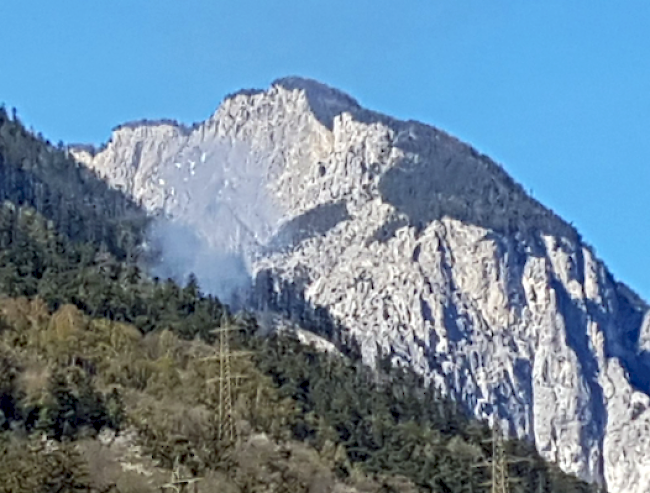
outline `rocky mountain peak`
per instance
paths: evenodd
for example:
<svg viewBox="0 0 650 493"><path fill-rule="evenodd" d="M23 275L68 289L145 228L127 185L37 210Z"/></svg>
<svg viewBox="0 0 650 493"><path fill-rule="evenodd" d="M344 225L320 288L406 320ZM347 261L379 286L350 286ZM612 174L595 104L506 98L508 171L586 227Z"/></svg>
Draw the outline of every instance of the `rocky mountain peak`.
<svg viewBox="0 0 650 493"><path fill-rule="evenodd" d="M332 88L315 80L296 77L279 78L271 84L277 86L289 91L298 91L304 94L314 115L328 128L332 129L334 117L345 111L353 111L361 108L355 99L340 90Z"/></svg>
<svg viewBox="0 0 650 493"><path fill-rule="evenodd" d="M154 210L164 210L173 224L172 234L161 225L158 238L166 249L166 273L180 277L194 270L205 289L221 294L246 286L257 306L279 313L306 327L315 316L347 329L357 340L366 361L372 365L379 352L397 364L407 364L461 402L477 417L502 420L504 430L535 442L540 454L588 480L604 482L613 493L644 493L650 490L650 335L648 306L616 280L572 226L528 195L497 163L442 131L422 123L399 120L362 108L352 97L315 81L293 77L277 80L265 91L242 91L226 98L212 117L186 131L173 126L140 126L118 130L105 148L95 154L78 152L77 158Z"/></svg>

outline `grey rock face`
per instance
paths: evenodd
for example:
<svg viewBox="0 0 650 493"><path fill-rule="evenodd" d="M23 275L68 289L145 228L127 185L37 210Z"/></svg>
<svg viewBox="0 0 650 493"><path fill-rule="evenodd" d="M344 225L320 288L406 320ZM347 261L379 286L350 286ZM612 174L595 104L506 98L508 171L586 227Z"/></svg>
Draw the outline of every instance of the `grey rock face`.
<svg viewBox="0 0 650 493"><path fill-rule="evenodd" d="M647 305L611 275L573 228L529 196L497 164L447 134L421 123L400 121L366 110L345 94L312 81L296 78L279 80L266 91L250 91L228 97L209 120L189 130L168 123L124 126L116 130L106 148L95 154L79 149L75 156L154 210L160 209L196 231L215 251L241 254L249 274L272 278L270 298L283 300L282 286L291 286L307 303L322 307L356 336L365 359L371 364L379 351L408 364L466 403L478 417L489 417L493 400L511 433L533 440L542 455L587 480L605 482L612 493L647 493L650 489L650 318Z"/></svg>

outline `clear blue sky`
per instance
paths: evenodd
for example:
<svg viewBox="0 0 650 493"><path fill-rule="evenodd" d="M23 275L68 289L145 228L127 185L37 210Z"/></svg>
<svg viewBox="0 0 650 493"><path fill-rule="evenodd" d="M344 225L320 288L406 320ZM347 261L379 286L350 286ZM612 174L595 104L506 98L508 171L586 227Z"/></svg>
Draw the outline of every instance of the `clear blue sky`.
<svg viewBox="0 0 650 493"><path fill-rule="evenodd" d="M169 117L190 123L208 118L225 94L246 87L265 87L275 78L293 74L312 77L349 92L365 106L400 117L418 119L449 131L495 159L539 199L575 225L616 275L650 300L650 94L650 1L546 0L542 1L462 0L299 0L127 0L0 0L0 101L17 108L22 119L54 141L99 143L105 141L114 125L131 119Z"/></svg>

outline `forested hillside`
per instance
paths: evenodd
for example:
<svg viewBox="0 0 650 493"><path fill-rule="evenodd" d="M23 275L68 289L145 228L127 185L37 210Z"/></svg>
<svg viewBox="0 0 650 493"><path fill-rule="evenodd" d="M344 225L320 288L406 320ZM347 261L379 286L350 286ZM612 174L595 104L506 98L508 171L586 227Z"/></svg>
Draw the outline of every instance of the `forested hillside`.
<svg viewBox="0 0 650 493"><path fill-rule="evenodd" d="M22 128L21 124L4 116L0 128L0 173L3 202L0 212L0 492L90 491L159 492L173 470L196 481L199 491L265 492L388 491L489 492L494 437L485 424L469 418L462 409L436 392L412 372L391 367L385 360L375 369L365 367L352 350L345 355L322 352L298 342L290 333L261 337L253 314L233 316L217 299L202 294L194 279L185 286L150 278L135 265L137 229L123 218L142 220L137 207ZM540 459L533 446L513 440L504 442L506 459L522 459L507 466L513 492L589 492L590 487ZM229 354L233 355L228 375L223 371L224 342L218 329L228 329ZM224 412L223 380L232 378L232 416Z"/></svg>
<svg viewBox="0 0 650 493"><path fill-rule="evenodd" d="M42 138L26 130L16 115L15 109L11 119L4 107L0 105L0 201L7 200L17 205L32 206L66 236L75 240L92 242L103 247L121 259L134 257L135 247L141 240L146 217L138 205L125 195L111 188L90 169L80 165L71 158L62 143L55 148Z"/></svg>

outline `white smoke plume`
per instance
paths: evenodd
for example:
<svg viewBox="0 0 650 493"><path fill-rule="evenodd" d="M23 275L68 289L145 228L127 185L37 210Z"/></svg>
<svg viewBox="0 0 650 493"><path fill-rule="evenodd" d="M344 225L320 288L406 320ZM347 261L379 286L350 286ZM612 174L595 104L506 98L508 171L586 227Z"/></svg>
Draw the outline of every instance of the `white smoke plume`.
<svg viewBox="0 0 650 493"><path fill-rule="evenodd" d="M158 253L157 262L150 271L159 278L171 278L181 283L185 283L191 273L195 275L203 292L215 295L229 304L251 285L251 261L273 235L281 218L280 209L274 202L268 189L271 169L269 157L253 150L243 143L211 142L191 147L187 147L159 167L158 179L163 193L162 202L167 217L154 220L148 235L149 242Z"/></svg>

